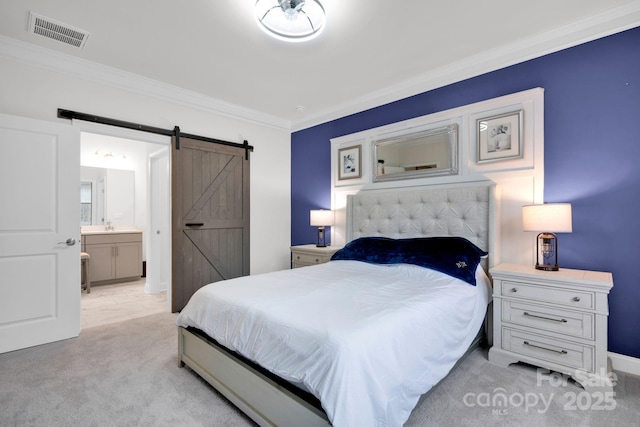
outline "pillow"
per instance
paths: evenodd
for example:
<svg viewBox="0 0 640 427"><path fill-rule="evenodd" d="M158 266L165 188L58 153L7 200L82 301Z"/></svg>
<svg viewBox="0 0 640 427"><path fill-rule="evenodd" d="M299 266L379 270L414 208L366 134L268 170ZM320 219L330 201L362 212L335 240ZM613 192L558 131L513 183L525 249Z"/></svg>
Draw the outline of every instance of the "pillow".
<svg viewBox="0 0 640 427"><path fill-rule="evenodd" d="M476 286L475 273L481 258L489 254L466 239L461 237L432 237L408 239L394 239L382 237L364 237L352 241L333 255L331 260L354 260L377 264L397 264L401 263L412 264L433 269L462 280L474 286Z"/></svg>

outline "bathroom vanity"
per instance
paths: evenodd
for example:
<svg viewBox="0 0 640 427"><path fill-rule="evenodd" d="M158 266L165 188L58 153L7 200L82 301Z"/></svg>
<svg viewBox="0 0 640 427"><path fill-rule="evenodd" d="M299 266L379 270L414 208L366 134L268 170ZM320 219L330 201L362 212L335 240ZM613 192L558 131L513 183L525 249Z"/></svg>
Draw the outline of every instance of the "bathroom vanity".
<svg viewBox="0 0 640 427"><path fill-rule="evenodd" d="M92 285L139 279L142 274L142 230L119 230L110 231L92 231L82 232L82 251L90 255L89 269Z"/></svg>

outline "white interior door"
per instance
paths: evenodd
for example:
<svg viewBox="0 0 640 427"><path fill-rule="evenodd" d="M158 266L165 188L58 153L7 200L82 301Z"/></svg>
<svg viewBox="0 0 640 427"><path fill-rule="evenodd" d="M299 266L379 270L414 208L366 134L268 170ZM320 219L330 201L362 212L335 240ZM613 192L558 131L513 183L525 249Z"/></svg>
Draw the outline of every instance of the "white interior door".
<svg viewBox="0 0 640 427"><path fill-rule="evenodd" d="M147 269L147 281L145 290L149 293L156 293L169 290L171 274L170 267L171 263L170 218L170 178L169 149L166 147L150 156L150 192L149 227L150 233Z"/></svg>
<svg viewBox="0 0 640 427"><path fill-rule="evenodd" d="M70 125L42 121L0 114L0 353L77 336L80 330L80 230L79 190L80 140L79 132Z"/></svg>

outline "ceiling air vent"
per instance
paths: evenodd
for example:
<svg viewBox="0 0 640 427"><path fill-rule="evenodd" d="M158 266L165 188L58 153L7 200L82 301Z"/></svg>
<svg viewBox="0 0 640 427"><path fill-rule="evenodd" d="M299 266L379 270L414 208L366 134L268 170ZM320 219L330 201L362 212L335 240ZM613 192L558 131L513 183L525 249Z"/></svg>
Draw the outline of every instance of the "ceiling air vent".
<svg viewBox="0 0 640 427"><path fill-rule="evenodd" d="M42 36L82 49L86 43L89 36L88 32L31 12L30 11L29 24L29 32L35 34Z"/></svg>

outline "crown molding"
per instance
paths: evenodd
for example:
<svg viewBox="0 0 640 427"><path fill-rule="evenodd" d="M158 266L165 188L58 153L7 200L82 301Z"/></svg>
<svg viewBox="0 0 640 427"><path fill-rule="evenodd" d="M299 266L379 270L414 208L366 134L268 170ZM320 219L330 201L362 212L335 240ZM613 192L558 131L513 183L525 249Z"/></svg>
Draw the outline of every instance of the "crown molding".
<svg viewBox="0 0 640 427"><path fill-rule="evenodd" d="M292 123L292 132L304 129L354 114L470 78L526 61L636 27L640 26L640 2L634 1L626 5L575 22L555 30L508 44L500 48L484 51L464 59L430 71L420 76L380 90L354 100L316 114L302 117Z"/></svg>
<svg viewBox="0 0 640 427"><path fill-rule="evenodd" d="M132 73L45 48L4 36L0 35L0 58L12 60L67 76L108 86L136 94L151 97L159 100L258 125L289 131L291 127L291 122L275 116L248 109L191 91Z"/></svg>

